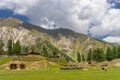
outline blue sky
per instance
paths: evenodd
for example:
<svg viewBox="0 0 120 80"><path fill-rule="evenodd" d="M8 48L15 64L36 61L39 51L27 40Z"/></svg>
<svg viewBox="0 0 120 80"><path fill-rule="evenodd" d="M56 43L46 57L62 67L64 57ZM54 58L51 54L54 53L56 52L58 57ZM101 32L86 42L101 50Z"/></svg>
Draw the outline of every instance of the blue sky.
<svg viewBox="0 0 120 80"><path fill-rule="evenodd" d="M114 7L114 8L119 9L120 9L120 0L108 0L108 3L115 4Z"/></svg>
<svg viewBox="0 0 120 80"><path fill-rule="evenodd" d="M22 0L0 0L0 18L5 18L11 16L17 18L26 22L32 23L32 24L40 26L44 28L48 28L49 25L51 25L51 30L53 27L52 25L56 25L57 28L63 27L61 28L67 28L75 31L81 33L94 37L100 39L111 42L120 42L120 0L28 0L20 1Z"/></svg>
<svg viewBox="0 0 120 80"><path fill-rule="evenodd" d="M11 17L17 18L25 22L29 22L29 18L23 15L16 14L16 16L13 11L8 9L0 9L0 18L4 18Z"/></svg>

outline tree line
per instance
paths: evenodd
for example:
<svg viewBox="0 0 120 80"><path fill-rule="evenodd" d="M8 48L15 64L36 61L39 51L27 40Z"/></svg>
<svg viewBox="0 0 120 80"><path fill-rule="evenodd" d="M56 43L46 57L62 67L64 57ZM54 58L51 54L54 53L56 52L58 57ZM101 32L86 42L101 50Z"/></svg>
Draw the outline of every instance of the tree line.
<svg viewBox="0 0 120 80"><path fill-rule="evenodd" d="M77 62L86 61L90 62L94 61L101 62L107 60L108 61L112 61L112 60L120 58L120 46L115 46L111 47L108 47L105 51L103 48L89 49L87 56L83 56L85 55L79 53L78 51L77 55L76 59L77 57Z"/></svg>
<svg viewBox="0 0 120 80"><path fill-rule="evenodd" d="M93 49L89 49L89 51L87 55L87 61L89 62L94 61L101 62L107 60L107 61L111 61L115 59L120 58L120 46L114 46L112 47L108 47L107 50L105 50L102 48Z"/></svg>
<svg viewBox="0 0 120 80"><path fill-rule="evenodd" d="M4 49L5 45L3 41L1 39L0 42L0 55L7 55L11 56L14 55L18 55L30 53L34 53L33 52L38 54L39 55L45 56L46 57L53 56L57 56L59 52L59 50L48 42L49 41L40 42L40 39L39 41L37 40L35 44L36 45L22 46L21 46L20 42L18 39L15 43L12 39L9 39L7 43L7 49Z"/></svg>
<svg viewBox="0 0 120 80"><path fill-rule="evenodd" d="M7 43L7 49L4 49L5 45L3 41L1 39L0 42L0 55L19 55L28 53L33 52L38 53L36 54L41 55L47 57L51 56L55 56L59 55L60 51L49 42L47 41L42 41L42 42L39 40L38 39L35 43L35 45L23 46L22 47L19 40L15 42L13 40L9 39ZM115 46L111 47L108 47L107 50L102 49L104 48L89 49L87 56L83 56L85 55L79 53L78 51L77 56L77 58L76 56L78 62L85 61L87 60L88 62L95 61L99 62L106 61L104 60L110 61L114 59L120 58L120 46Z"/></svg>

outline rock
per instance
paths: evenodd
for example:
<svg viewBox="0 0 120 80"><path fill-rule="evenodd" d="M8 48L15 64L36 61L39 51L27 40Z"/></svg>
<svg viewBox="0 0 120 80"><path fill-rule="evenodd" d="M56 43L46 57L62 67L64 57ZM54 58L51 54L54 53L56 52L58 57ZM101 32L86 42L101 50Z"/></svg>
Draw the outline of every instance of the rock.
<svg viewBox="0 0 120 80"><path fill-rule="evenodd" d="M117 63L113 66L120 67L120 63Z"/></svg>

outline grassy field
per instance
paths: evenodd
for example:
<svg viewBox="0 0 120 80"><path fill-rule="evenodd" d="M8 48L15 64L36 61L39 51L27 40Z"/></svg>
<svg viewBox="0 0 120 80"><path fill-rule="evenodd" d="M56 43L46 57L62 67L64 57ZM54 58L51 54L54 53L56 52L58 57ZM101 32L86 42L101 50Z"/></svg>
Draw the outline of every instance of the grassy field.
<svg viewBox="0 0 120 80"><path fill-rule="evenodd" d="M10 62L12 59L10 58L0 58L0 65Z"/></svg>
<svg viewBox="0 0 120 80"><path fill-rule="evenodd" d="M110 68L112 69L108 69L108 71L105 71L107 72L100 70L102 69L86 70L65 70L67 71L63 70L17 70L19 71L15 70L16 71L8 70L0 70L0 80L120 80L120 68Z"/></svg>
<svg viewBox="0 0 120 80"><path fill-rule="evenodd" d="M88 68L88 70L57 70L61 67L60 64L66 64L66 62L62 60L56 59L46 59L45 57L39 56L24 56L26 57L10 58L0 58L0 80L120 80L120 68L114 67L113 67L115 64L120 62L120 59L117 59L110 62L104 61L106 62L96 63L92 63L96 65L97 66L84 65L85 68ZM20 61L24 61L24 62L26 65L26 70L7 70L6 67L10 65L9 64L7 64L13 60ZM105 71L107 72L101 70L101 64L108 64L108 71ZM37 68L30 68L32 67L39 67ZM16 61L13 61L14 62ZM47 68L44 68L45 67ZM35 70L36 69L38 70Z"/></svg>

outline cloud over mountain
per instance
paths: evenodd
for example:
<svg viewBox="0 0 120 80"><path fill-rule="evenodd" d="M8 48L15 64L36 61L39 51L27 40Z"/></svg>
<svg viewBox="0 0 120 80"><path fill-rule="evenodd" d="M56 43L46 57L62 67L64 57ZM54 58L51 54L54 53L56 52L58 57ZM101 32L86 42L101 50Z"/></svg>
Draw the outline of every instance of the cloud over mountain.
<svg viewBox="0 0 120 80"><path fill-rule="evenodd" d="M119 37L120 32L120 17L119 12L120 14L120 10L117 6L117 9L115 6L120 3L120 1L118 0L23 0L25 1L19 0L0 0L0 9L9 9L14 11L14 14L20 14L28 17L29 19L30 17L30 22L34 24L39 25L43 27L48 28L49 24L51 25L55 24L57 28L58 27L61 27L68 28L81 33L88 34L94 37L99 37L108 35L113 37L115 36Z"/></svg>

